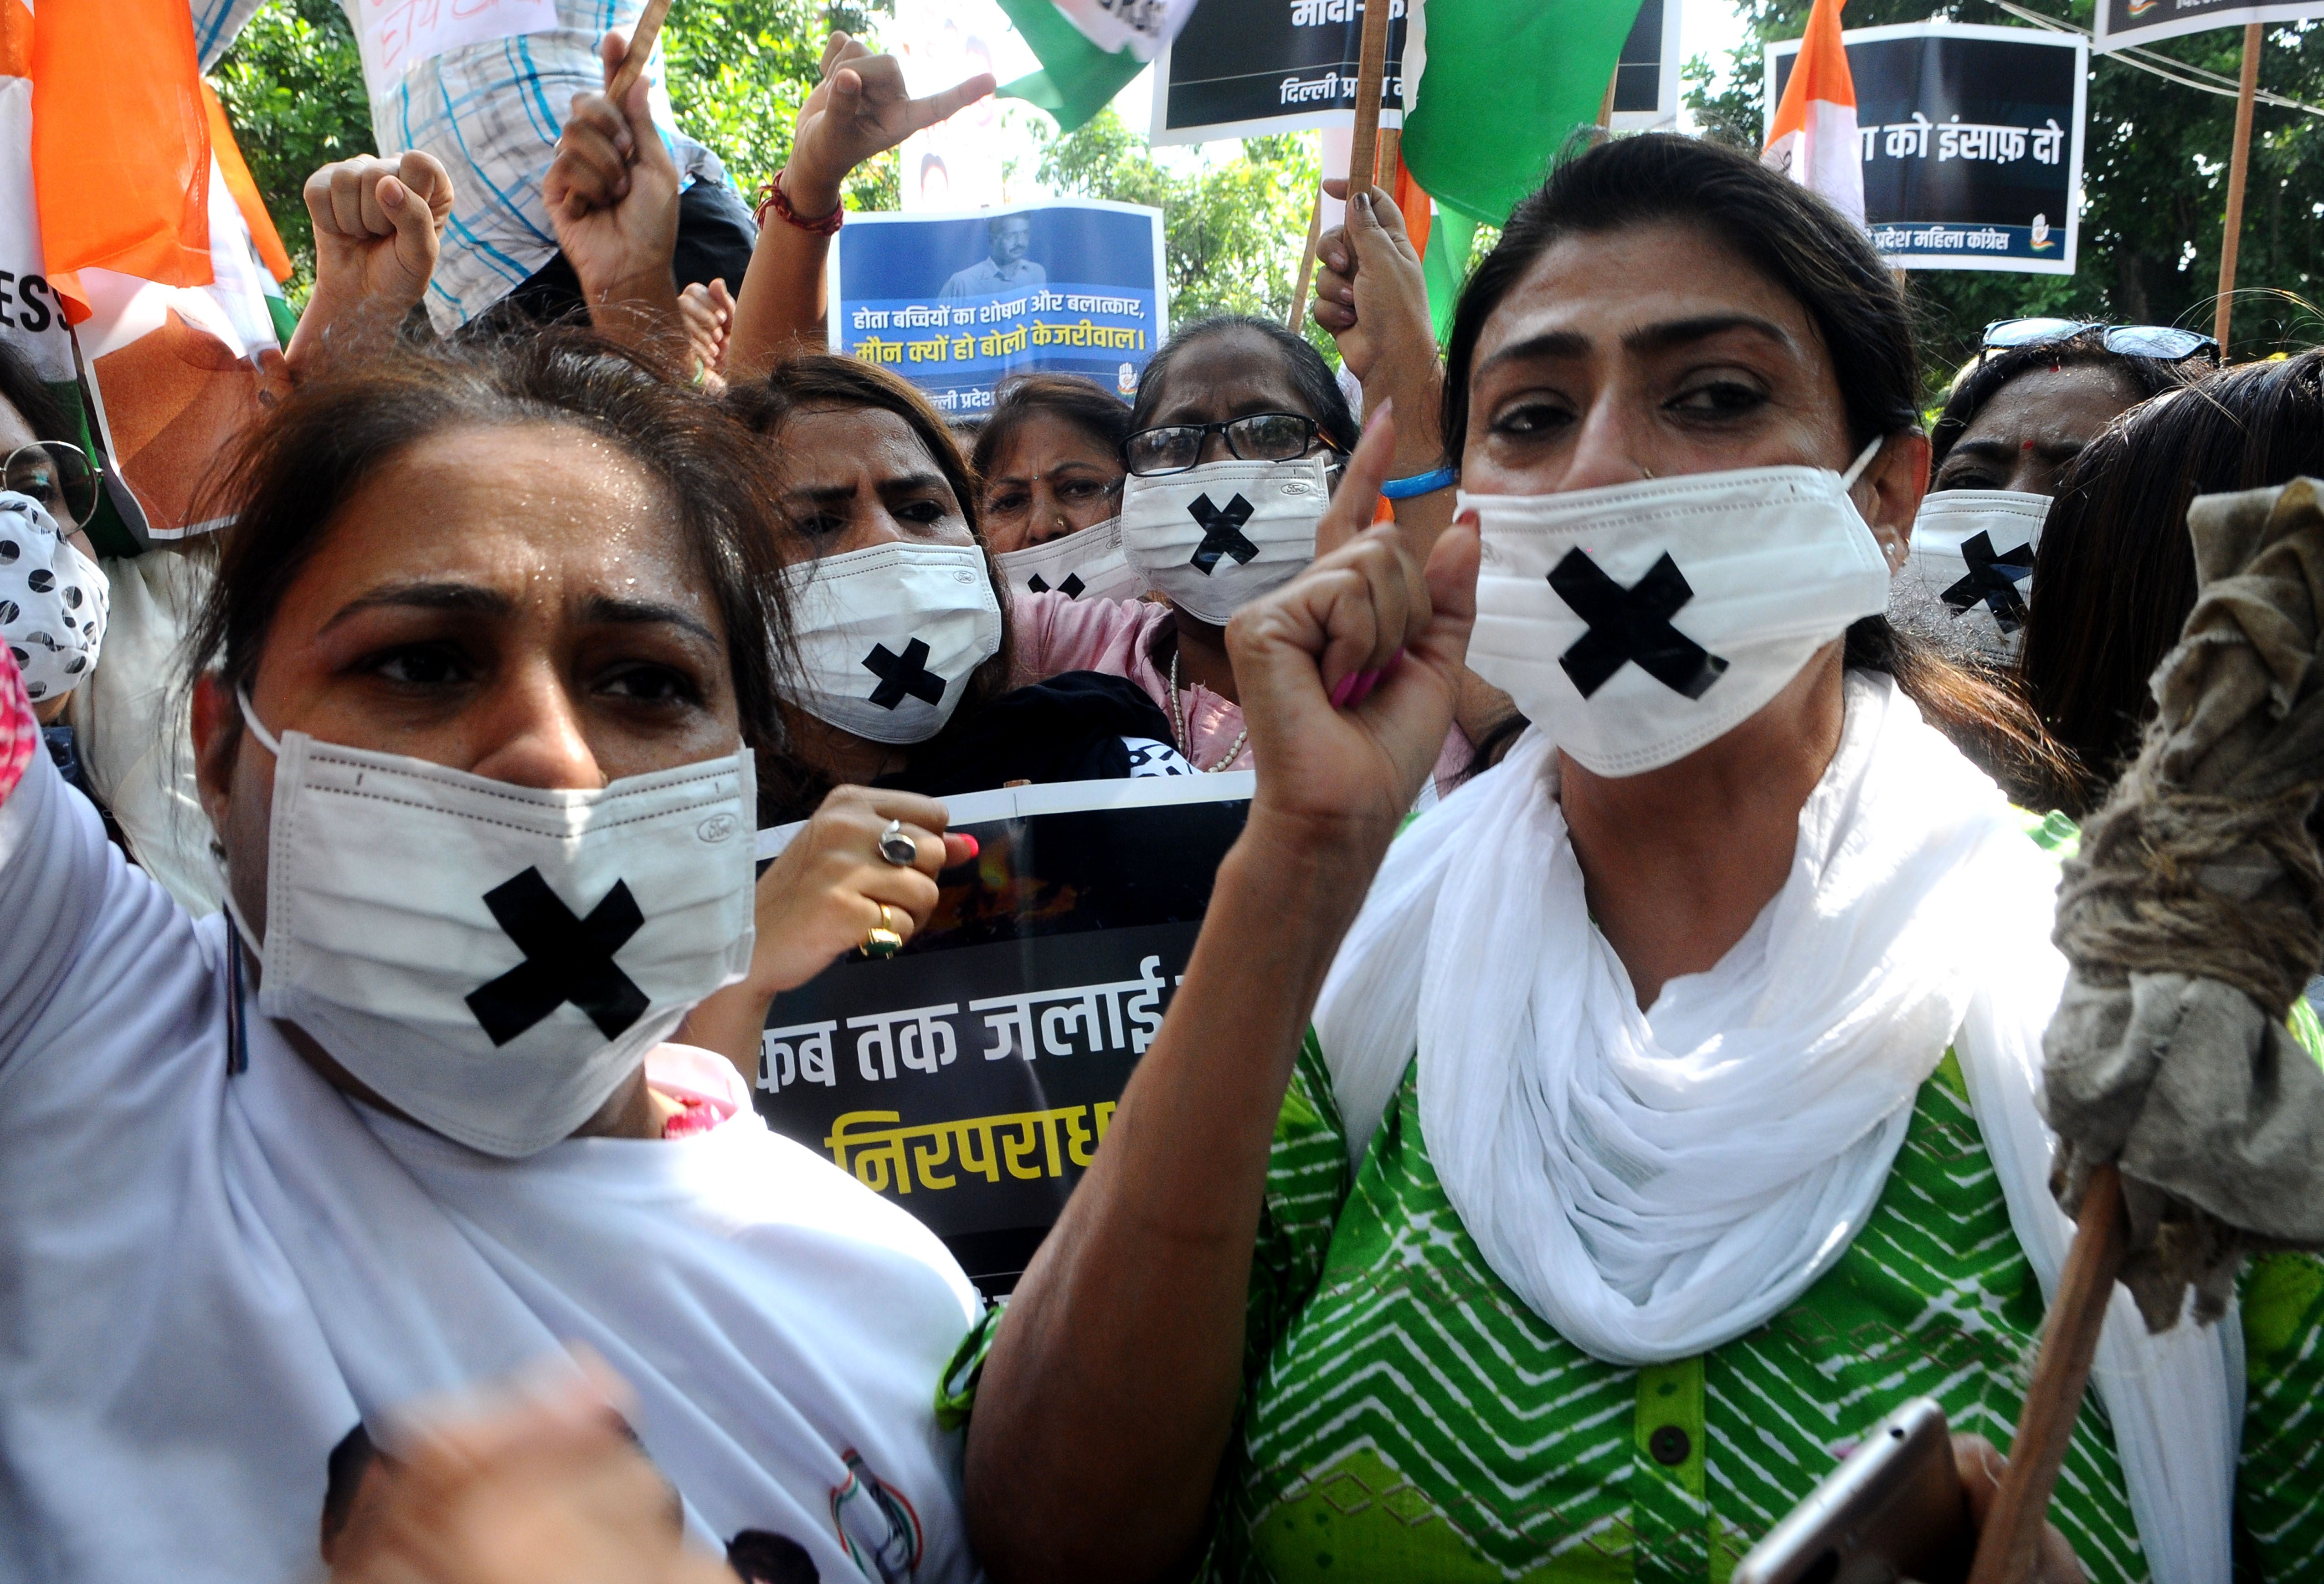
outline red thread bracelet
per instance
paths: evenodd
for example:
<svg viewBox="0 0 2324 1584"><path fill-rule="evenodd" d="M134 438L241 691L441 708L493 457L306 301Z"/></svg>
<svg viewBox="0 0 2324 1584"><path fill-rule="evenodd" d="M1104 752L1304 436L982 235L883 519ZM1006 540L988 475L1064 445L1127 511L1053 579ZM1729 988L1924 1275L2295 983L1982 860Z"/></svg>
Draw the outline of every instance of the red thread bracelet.
<svg viewBox="0 0 2324 1584"><path fill-rule="evenodd" d="M789 225L811 234L827 237L835 234L842 226L845 213L844 202L827 216L816 219L807 219L798 214L780 186L781 175L779 171L770 180L755 216L763 229L766 213L770 209Z"/></svg>

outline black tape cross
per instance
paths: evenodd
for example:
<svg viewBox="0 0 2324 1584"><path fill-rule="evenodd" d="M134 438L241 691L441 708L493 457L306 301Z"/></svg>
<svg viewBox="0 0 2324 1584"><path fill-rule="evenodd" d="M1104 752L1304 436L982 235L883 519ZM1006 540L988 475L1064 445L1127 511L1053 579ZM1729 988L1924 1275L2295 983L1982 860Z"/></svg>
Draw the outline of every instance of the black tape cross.
<svg viewBox="0 0 2324 1584"><path fill-rule="evenodd" d="M1223 510L1216 507L1206 493L1189 505L1188 511L1205 534L1188 564L1210 576L1222 554L1240 564L1248 564L1259 554L1258 547L1240 531L1254 512L1254 506L1240 493L1234 495Z"/></svg>
<svg viewBox="0 0 2324 1584"><path fill-rule="evenodd" d="M1077 598L1084 592L1087 586L1077 574L1068 574L1064 582L1055 586L1056 591L1065 594L1069 599ZM1036 593L1049 592L1052 586L1037 572L1029 576L1028 585L1029 590Z"/></svg>
<svg viewBox="0 0 2324 1584"><path fill-rule="evenodd" d="M497 923L525 954L527 960L469 994L465 1001L497 1048L515 1039L568 1001L588 1016L606 1039L617 1038L649 1009L650 999L613 961L613 954L642 926L643 916L626 883L618 879L586 917L577 917L549 887L536 867L530 867L483 897Z"/></svg>
<svg viewBox="0 0 2324 1584"><path fill-rule="evenodd" d="M932 706L940 705L946 685L945 679L924 666L931 649L924 640L914 638L908 641L900 658L882 645L876 645L862 664L881 680L870 695L871 702L892 712L908 695L920 699Z"/></svg>
<svg viewBox="0 0 2324 1584"><path fill-rule="evenodd" d="M1546 576L1551 586L1590 627L1564 653L1559 661L1583 697L1589 698L1628 663L1634 662L1664 685L1691 699L1699 699L1728 668L1729 661L1710 653L1670 624L1669 618L1693 598L1692 588L1667 552L1636 584L1626 590L1581 549L1573 548Z"/></svg>
<svg viewBox="0 0 2324 1584"><path fill-rule="evenodd" d="M1981 602L1988 607L2001 633L2014 634L2025 619L2027 609L2015 584L2032 575L2034 551L2030 542L1997 557L1987 531L1979 530L1964 541L1960 548L1969 573L1942 592L1941 598L1958 615L1965 614Z"/></svg>

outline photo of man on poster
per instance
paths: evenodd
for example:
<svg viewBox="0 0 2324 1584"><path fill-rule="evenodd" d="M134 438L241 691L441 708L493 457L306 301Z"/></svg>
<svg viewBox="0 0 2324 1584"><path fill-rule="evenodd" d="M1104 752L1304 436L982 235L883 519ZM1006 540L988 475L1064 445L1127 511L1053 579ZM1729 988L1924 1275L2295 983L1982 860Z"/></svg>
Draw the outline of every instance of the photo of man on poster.
<svg viewBox="0 0 2324 1584"><path fill-rule="evenodd" d="M1044 266L1028 257L1031 226L1029 216L1021 213L997 217L988 223L989 257L957 272L947 279L938 294L939 299L952 299L991 293L1014 288L1045 285L1047 278Z"/></svg>

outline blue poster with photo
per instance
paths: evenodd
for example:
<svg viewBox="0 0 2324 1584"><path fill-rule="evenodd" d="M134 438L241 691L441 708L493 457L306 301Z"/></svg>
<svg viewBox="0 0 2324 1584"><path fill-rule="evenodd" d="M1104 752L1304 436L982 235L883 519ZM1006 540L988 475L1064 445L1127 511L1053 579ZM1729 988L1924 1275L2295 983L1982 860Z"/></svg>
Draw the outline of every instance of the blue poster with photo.
<svg viewBox="0 0 2324 1584"><path fill-rule="evenodd" d="M1167 304L1163 291L1163 216L1158 209L1097 200L1067 199L995 207L969 214L853 214L835 238L828 261L829 345L890 370L918 386L946 418L973 419L991 408L996 385L1010 374L1031 372L1071 373L1092 377L1130 402L1147 364L1167 336Z"/></svg>

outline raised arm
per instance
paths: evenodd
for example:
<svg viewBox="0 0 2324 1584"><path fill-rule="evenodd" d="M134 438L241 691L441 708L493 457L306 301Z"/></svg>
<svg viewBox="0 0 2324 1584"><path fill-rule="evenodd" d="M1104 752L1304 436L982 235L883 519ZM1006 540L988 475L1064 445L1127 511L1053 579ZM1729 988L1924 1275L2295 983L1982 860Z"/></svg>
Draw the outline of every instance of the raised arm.
<svg viewBox="0 0 2324 1584"><path fill-rule="evenodd" d="M1348 541L1275 594L1238 614L1227 634L1259 771L1248 827L1222 864L1197 946L1157 1040L1140 1063L1094 1163L1018 1289L985 1368L969 1433L966 1476L972 1539L994 1579L1007 1580L1162 1578L1185 1564L1196 1544L1240 1395L1246 1294L1275 1119L1323 977L1392 835L1443 744L1472 614L1478 540L1467 526L1443 535L1424 572L1390 527L1361 528L1393 447L1392 422L1374 421L1333 510ZM1349 676L1393 665L1393 673L1353 708L1333 709L1330 693Z"/></svg>
<svg viewBox="0 0 2324 1584"><path fill-rule="evenodd" d="M405 318L423 299L438 257L442 230L452 208L453 185L444 167L433 156L414 151L392 161L366 156L327 165L310 176L302 190L316 239L315 286L285 353L294 379L314 373L333 354L394 335Z"/></svg>
<svg viewBox="0 0 2324 1584"><path fill-rule="evenodd" d="M892 56L874 56L861 41L835 31L825 44L820 81L798 113L790 156L776 181L780 194L761 210L761 235L737 299L726 355L729 376L743 379L770 369L793 345L824 345L826 311L825 273L833 221L841 210L844 181L854 167L991 92L996 79L982 73L925 99L909 97L899 64Z"/></svg>
<svg viewBox="0 0 2324 1584"><path fill-rule="evenodd" d="M647 83L641 78L618 106L604 93L576 94L542 189L560 248L579 281L594 327L612 338L640 345L661 342L673 354L687 341L672 267L678 226L679 173L650 115ZM609 32L600 42L601 64L609 87L627 54L626 35Z"/></svg>

